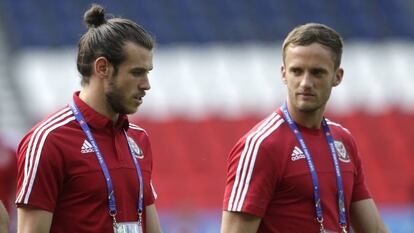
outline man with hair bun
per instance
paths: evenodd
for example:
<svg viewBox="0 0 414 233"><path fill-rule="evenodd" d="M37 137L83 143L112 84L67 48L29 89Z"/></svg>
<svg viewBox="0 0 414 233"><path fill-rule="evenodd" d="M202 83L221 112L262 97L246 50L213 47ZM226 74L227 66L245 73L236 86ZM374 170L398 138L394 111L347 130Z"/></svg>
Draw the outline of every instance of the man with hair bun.
<svg viewBox="0 0 414 233"><path fill-rule="evenodd" d="M136 125L129 123L127 115L136 112L150 86L148 75L153 68L153 54L154 40L141 26L130 20L121 18L106 19L104 9L98 5L93 5L85 12L84 21L88 28L87 32L81 37L78 46L77 67L81 76L81 90L73 94L73 99L63 108L45 119L32 128L22 140L18 149L18 181L16 197L19 233L85 233L96 232L160 233L161 230L155 206L156 193L152 185L152 152L148 136L145 130Z"/></svg>
<svg viewBox="0 0 414 233"><path fill-rule="evenodd" d="M342 82L344 70L340 67L343 43L340 35L333 29L321 24L309 23L295 28L290 32L283 43L282 52L283 63L280 68L282 81L287 87L287 96L284 104L242 137L231 152L228 159L227 180L224 201L221 233L307 233L350 232L351 226L356 233L387 233L387 229L366 186L360 156L350 132L340 125L324 118L324 111L332 89Z"/></svg>

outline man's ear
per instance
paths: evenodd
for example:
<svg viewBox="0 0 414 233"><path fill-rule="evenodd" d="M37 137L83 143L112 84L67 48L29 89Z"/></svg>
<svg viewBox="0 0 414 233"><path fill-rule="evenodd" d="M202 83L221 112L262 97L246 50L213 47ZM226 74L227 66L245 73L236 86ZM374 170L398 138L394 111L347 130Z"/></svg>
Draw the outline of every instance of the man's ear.
<svg viewBox="0 0 414 233"><path fill-rule="evenodd" d="M108 77L110 72L111 66L111 65L108 60L104 57L99 57L95 60L94 65L94 73L99 76L99 77L104 78Z"/></svg>
<svg viewBox="0 0 414 233"><path fill-rule="evenodd" d="M338 68L335 73L335 76L333 82L333 86L337 86L341 83L343 79L344 71L342 68Z"/></svg>
<svg viewBox="0 0 414 233"><path fill-rule="evenodd" d="M287 84L286 73L286 69L284 65L285 64L282 64L280 69L282 82L286 85Z"/></svg>

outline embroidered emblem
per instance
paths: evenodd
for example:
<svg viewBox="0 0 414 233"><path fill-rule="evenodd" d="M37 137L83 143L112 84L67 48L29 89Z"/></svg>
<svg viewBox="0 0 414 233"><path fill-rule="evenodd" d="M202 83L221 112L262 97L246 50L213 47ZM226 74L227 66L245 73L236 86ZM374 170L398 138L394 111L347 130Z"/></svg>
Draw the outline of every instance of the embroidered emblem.
<svg viewBox="0 0 414 233"><path fill-rule="evenodd" d="M128 136L128 141L129 141L131 146L132 146L133 151L136 157L137 158L139 159L143 159L144 157L143 153L139 146L137 144L132 138Z"/></svg>
<svg viewBox="0 0 414 233"><path fill-rule="evenodd" d="M81 153L89 153L94 152L93 146L91 145L89 141L86 140L85 139L81 148Z"/></svg>
<svg viewBox="0 0 414 233"><path fill-rule="evenodd" d="M334 141L335 146L336 148L338 159L343 162L348 163L350 162L350 158L347 153L346 149L342 141Z"/></svg>
<svg viewBox="0 0 414 233"><path fill-rule="evenodd" d="M296 146L295 146L293 151L291 155L291 160L294 161L301 159L304 159L305 157L304 153L301 150L301 149Z"/></svg>

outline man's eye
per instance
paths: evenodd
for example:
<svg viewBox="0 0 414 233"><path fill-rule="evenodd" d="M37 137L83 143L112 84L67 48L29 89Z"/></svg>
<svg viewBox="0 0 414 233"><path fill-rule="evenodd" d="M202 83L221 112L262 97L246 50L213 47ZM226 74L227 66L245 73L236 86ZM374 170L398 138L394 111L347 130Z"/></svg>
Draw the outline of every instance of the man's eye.
<svg viewBox="0 0 414 233"><path fill-rule="evenodd" d="M298 69L292 69L291 72L292 73L295 75L300 75L301 73L302 72Z"/></svg>
<svg viewBox="0 0 414 233"><path fill-rule="evenodd" d="M314 70L312 73L313 75L318 77L322 76L325 72L322 70Z"/></svg>
<svg viewBox="0 0 414 233"><path fill-rule="evenodd" d="M146 71L135 71L131 73L135 76L141 76L146 73L144 72Z"/></svg>

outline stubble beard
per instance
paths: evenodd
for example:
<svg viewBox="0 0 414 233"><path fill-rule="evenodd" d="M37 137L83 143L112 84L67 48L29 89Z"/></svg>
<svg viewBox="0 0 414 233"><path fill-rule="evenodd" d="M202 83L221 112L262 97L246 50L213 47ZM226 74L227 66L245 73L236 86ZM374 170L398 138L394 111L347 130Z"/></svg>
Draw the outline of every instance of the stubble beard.
<svg viewBox="0 0 414 233"><path fill-rule="evenodd" d="M300 112L309 113L315 112L319 110L322 106L316 105L315 104L309 105L308 104L302 105L298 104L298 109Z"/></svg>
<svg viewBox="0 0 414 233"><path fill-rule="evenodd" d="M116 86L115 81L115 77L112 77L108 84L109 89L105 94L106 100L108 104L109 104L113 111L119 114L131 114L135 112L136 111L131 111L122 103L124 99L124 97L121 90Z"/></svg>

